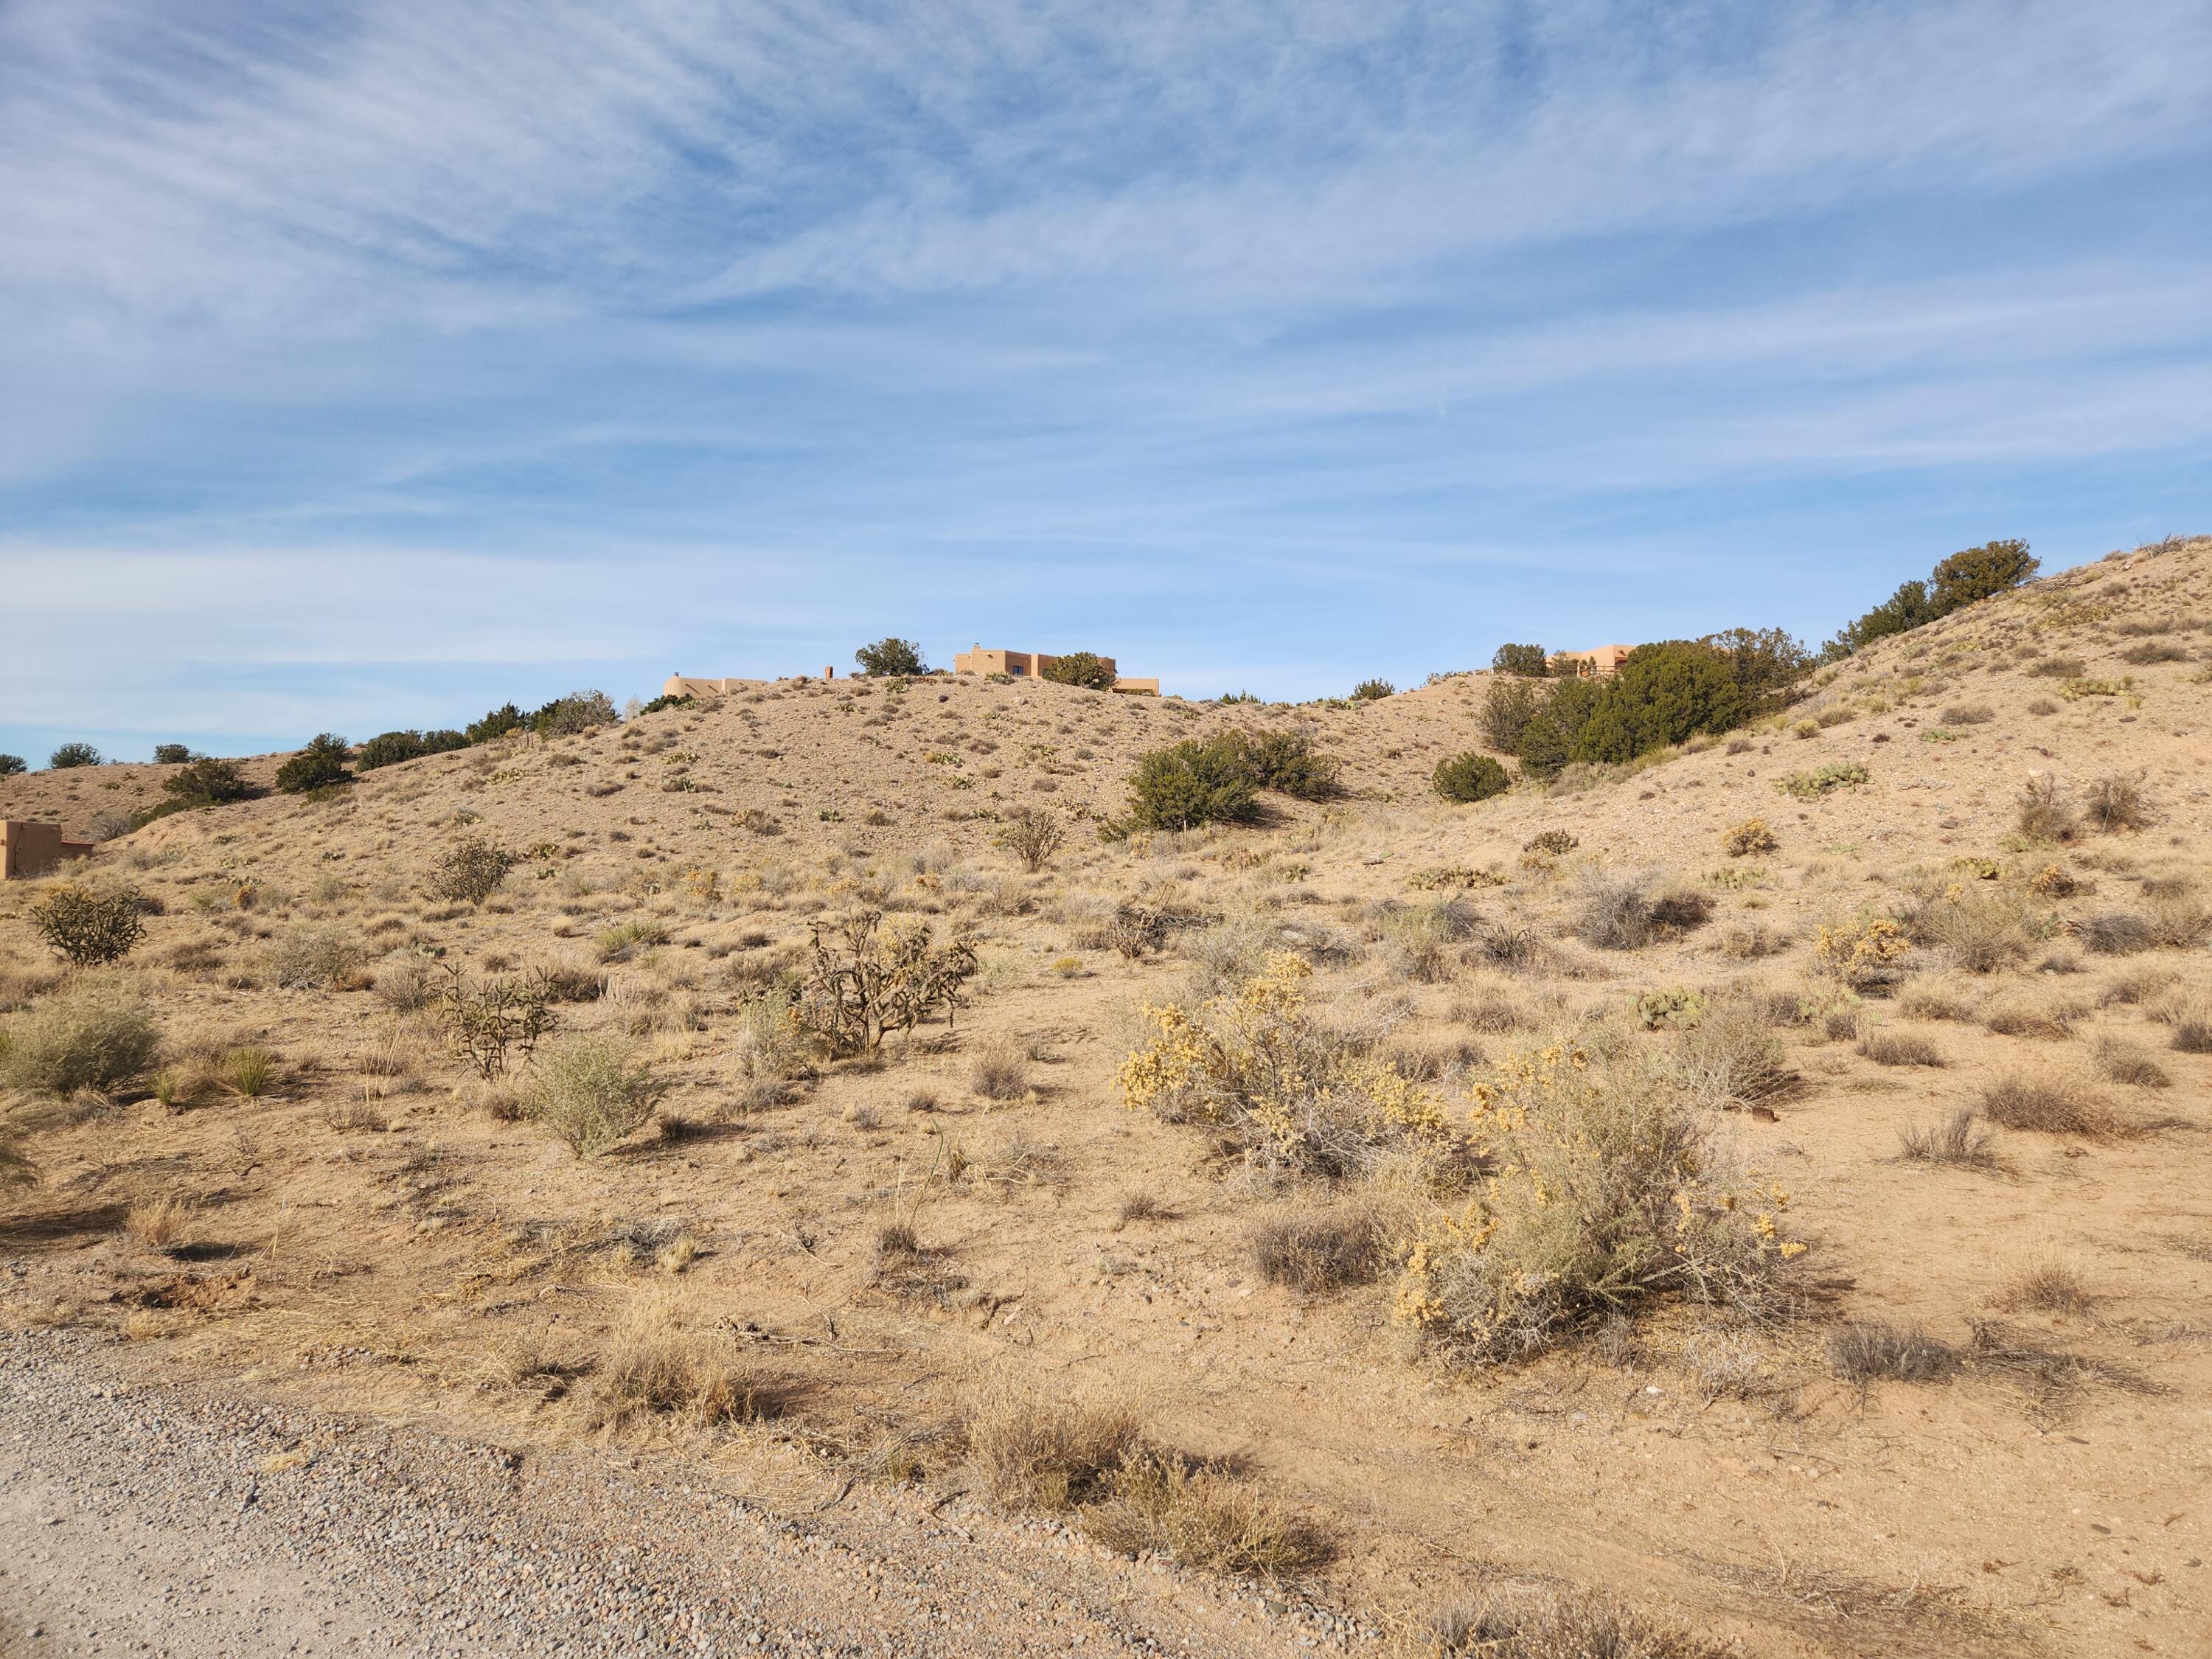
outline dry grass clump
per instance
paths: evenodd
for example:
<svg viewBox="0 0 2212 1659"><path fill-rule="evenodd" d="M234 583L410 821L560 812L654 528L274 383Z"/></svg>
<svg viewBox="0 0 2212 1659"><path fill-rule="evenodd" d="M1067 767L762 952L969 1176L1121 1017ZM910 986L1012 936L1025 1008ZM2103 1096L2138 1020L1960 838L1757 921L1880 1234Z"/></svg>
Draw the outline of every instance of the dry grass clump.
<svg viewBox="0 0 2212 1659"><path fill-rule="evenodd" d="M2151 922L2144 916L2129 912L2106 912L2090 917L2080 924L2079 935L2085 947L2094 954L2111 956L2135 955L2155 947L2157 941Z"/></svg>
<svg viewBox="0 0 2212 1659"><path fill-rule="evenodd" d="M1934 1338L1917 1325L1899 1325L1881 1320L1856 1320L1845 1324L1831 1335L1826 1350L1831 1366L1839 1377L1863 1386L1878 1380L1917 1382L1942 1382L1956 1374L1961 1359L1956 1349Z"/></svg>
<svg viewBox="0 0 2212 1659"><path fill-rule="evenodd" d="M2122 1122L2097 1093L2078 1079L2051 1074L2031 1077L2013 1073L1984 1087L1980 1110L1993 1123L2008 1129L2100 1139L2122 1132Z"/></svg>
<svg viewBox="0 0 2212 1659"><path fill-rule="evenodd" d="M134 1243L149 1251L167 1252L186 1244L194 1212L191 1206L178 1196L171 1195L131 1206L125 1216L125 1230Z"/></svg>
<svg viewBox="0 0 2212 1659"><path fill-rule="evenodd" d="M1384 1255L1373 1216L1354 1209L1291 1212L1263 1221L1251 1237L1255 1266L1264 1282L1311 1293L1322 1293L1373 1281L1382 1267Z"/></svg>
<svg viewBox="0 0 2212 1659"><path fill-rule="evenodd" d="M0 1030L0 1084L28 1091L65 1095L80 1089L111 1089L140 1074L154 1061L161 1039L153 1008L142 987L135 980L86 975L10 1018Z"/></svg>
<svg viewBox="0 0 2212 1659"><path fill-rule="evenodd" d="M762 1421L786 1414L796 1401L791 1380L749 1361L725 1340L696 1335L679 1328L673 1297L664 1291L637 1297L599 1360L593 1411L597 1425L618 1424L641 1415L680 1416L703 1425Z"/></svg>
<svg viewBox="0 0 2212 1659"><path fill-rule="evenodd" d="M629 1044L616 1037L579 1034L554 1045L535 1056L522 1088L523 1114L560 1137L579 1158L593 1157L611 1147L648 1121L661 1091L647 1065L636 1061Z"/></svg>
<svg viewBox="0 0 2212 1659"><path fill-rule="evenodd" d="M1909 1127L1899 1129L1900 1157L1910 1161L1988 1170L1998 1166L1990 1136L1977 1127L1977 1115L1972 1108L1957 1109L1932 1127Z"/></svg>
<svg viewBox="0 0 2212 1659"><path fill-rule="evenodd" d="M1705 924L1712 915L1713 902L1706 894L1688 889L1672 890L1652 896L1643 880L1592 873L1585 878L1582 898L1573 925L1574 935L1584 944L1598 949L1633 950L1665 938L1675 937Z"/></svg>
<svg viewBox="0 0 2212 1659"><path fill-rule="evenodd" d="M2083 793L2083 814L2098 830L2106 833L2146 829L2153 820L2153 811L2146 788L2140 780L2116 774L2094 781Z"/></svg>
<svg viewBox="0 0 2212 1659"><path fill-rule="evenodd" d="M1981 1025L1994 1035L2060 1042L2071 1037L2074 1022L2081 1010L2077 1003L2045 997L2039 998L2019 993L2002 993L1983 1006L1978 1016Z"/></svg>
<svg viewBox="0 0 2212 1659"><path fill-rule="evenodd" d="M410 1012L422 1008L432 1000L435 991L433 966L428 958L412 953L389 960L378 969L374 983L374 994L386 1005L398 1012Z"/></svg>
<svg viewBox="0 0 2212 1659"><path fill-rule="evenodd" d="M2143 913L2155 944L2165 948L2190 949L2203 942L2212 932L2212 913L2195 900L2181 894L2163 894L2152 898ZM2148 895L2153 884L2146 882L2143 885Z"/></svg>
<svg viewBox="0 0 2212 1659"><path fill-rule="evenodd" d="M1790 1093L1800 1079L1787 1062L1786 1050L1772 1031L1766 1011L1748 997L1732 996L1715 1000L1702 1020L1680 1031L1674 1040L1673 1065L1690 1097L1724 1110L1769 1103Z"/></svg>
<svg viewBox="0 0 2212 1659"><path fill-rule="evenodd" d="M1447 1018L1452 1023L1482 1035L1505 1035L1526 1028L1530 1020L1527 1011L1512 994L1502 987L1485 986L1454 1000L1447 1010Z"/></svg>
<svg viewBox="0 0 2212 1659"><path fill-rule="evenodd" d="M356 989L370 982L363 974L364 949L358 940L332 927L301 927L283 931L265 947L264 969L270 984L284 989Z"/></svg>
<svg viewBox="0 0 2212 1659"><path fill-rule="evenodd" d="M1908 921L1908 929L1915 942L1938 950L1952 966L1968 974L1987 975L2010 966L2029 954L2035 936L2028 914L2017 899L2006 895L1950 896L1947 895L1917 905Z"/></svg>
<svg viewBox="0 0 2212 1659"><path fill-rule="evenodd" d="M2212 1054L2212 998L2200 997L2175 1000L2159 1011L2172 1031L2171 1046L2178 1052L2197 1054Z"/></svg>
<svg viewBox="0 0 2212 1659"><path fill-rule="evenodd" d="M1939 723L1946 727L1988 723L1996 718L1994 708L1986 704L1960 704L1946 707L1939 715Z"/></svg>
<svg viewBox="0 0 2212 1659"><path fill-rule="evenodd" d="M1917 1020L1965 1022L1973 1018L1979 994L1964 982L1943 977L1914 976L1899 987L1896 1000L1899 1011L1906 1017Z"/></svg>
<svg viewBox="0 0 2212 1659"><path fill-rule="evenodd" d="M1924 1034L1885 1027L1865 1028L1856 1044L1856 1052L1863 1057L1885 1066L1942 1067L1948 1064L1943 1054Z"/></svg>
<svg viewBox="0 0 2212 1659"><path fill-rule="evenodd" d="M1002 1036L986 1044L975 1057L970 1071L970 1088L979 1097L996 1101L1020 1100L1030 1088L1027 1056L1019 1044Z"/></svg>
<svg viewBox="0 0 2212 1659"><path fill-rule="evenodd" d="M2039 1311L2077 1317L2091 1312L2096 1299L2076 1268L2056 1256L2047 1254L2008 1281L1997 1304L2009 1310Z"/></svg>
<svg viewBox="0 0 2212 1659"><path fill-rule="evenodd" d="M1328 1553L1321 1535L1230 1473L1160 1450L1146 1443L1140 1413L1124 1399L1099 1389L1050 1395L999 1380L970 1395L962 1425L969 1461L997 1501L1018 1509L1075 1513L1078 1524L1105 1547L1127 1553L1158 1553L1188 1566L1251 1576L1279 1577L1320 1563Z"/></svg>
<svg viewBox="0 0 2212 1659"><path fill-rule="evenodd" d="M230 1048L221 1055L215 1067L216 1080L240 1098L258 1098L267 1094L276 1080L280 1060L272 1051L257 1043Z"/></svg>
<svg viewBox="0 0 2212 1659"><path fill-rule="evenodd" d="M1319 1565L1331 1554L1325 1539L1314 1528L1231 1474L1158 1452L1147 1451L1131 1456L1105 1474L1098 1499L1081 1512L1083 1529L1103 1546L1127 1555L1161 1554L1186 1567L1244 1577L1283 1577Z"/></svg>
<svg viewBox="0 0 2212 1659"><path fill-rule="evenodd" d="M2075 810L2055 775L2045 774L2033 776L2025 784L2019 801L2015 823L2020 834L2033 842L2063 842L2073 836L2077 824Z"/></svg>
<svg viewBox="0 0 2212 1659"><path fill-rule="evenodd" d="M1681 1296L1748 1315L1771 1315L1788 1300L1783 1268L1804 1247L1782 1239L1778 1224L1789 1195L1736 1180L1711 1122L1668 1068L1629 1048L1599 1055L1553 1048L1514 1057L1477 1089L1476 1148L1490 1174L1465 1206L1437 1213L1411 1247L1397 1287L1395 1316L1437 1352L1459 1364L1480 1365L1518 1360L1670 1296Z"/></svg>
<svg viewBox="0 0 2212 1659"><path fill-rule="evenodd" d="M2098 1041L2094 1057L2098 1073L2108 1080L2138 1087L2154 1089L2169 1087L2172 1079L2147 1048L2124 1039L2108 1036Z"/></svg>
<svg viewBox="0 0 2212 1659"><path fill-rule="evenodd" d="M1417 1638L1416 1652L1438 1659L1719 1659L1735 1651L1585 1593L1559 1595L1534 1601L1447 1607L1431 1613Z"/></svg>
<svg viewBox="0 0 2212 1659"><path fill-rule="evenodd" d="M977 1390L967 1402L963 1429L969 1460L997 1501L1018 1508L1060 1511L1096 1496L1105 1476L1139 1449L1143 1431L1142 1416L1130 1401L1095 1388L1048 1395L998 1380Z"/></svg>

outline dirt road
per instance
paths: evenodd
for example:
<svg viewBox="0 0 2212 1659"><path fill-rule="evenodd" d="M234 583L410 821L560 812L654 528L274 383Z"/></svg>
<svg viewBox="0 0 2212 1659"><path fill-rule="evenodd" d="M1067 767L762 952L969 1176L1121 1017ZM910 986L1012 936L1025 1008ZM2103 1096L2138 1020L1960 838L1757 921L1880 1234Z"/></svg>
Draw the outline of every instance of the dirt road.
<svg viewBox="0 0 2212 1659"><path fill-rule="evenodd" d="M1101 1554L1044 1525L1015 1526L951 1505L938 1518L854 1503L843 1514L796 1517L605 1459L548 1457L404 1428L344 1421L125 1380L92 1338L37 1333L0 1339L0 1654L58 1656L492 1655L618 1654L908 1656L1182 1653L1230 1656L1346 1649L1349 1633L1311 1610L1272 1613L1258 1601Z"/></svg>

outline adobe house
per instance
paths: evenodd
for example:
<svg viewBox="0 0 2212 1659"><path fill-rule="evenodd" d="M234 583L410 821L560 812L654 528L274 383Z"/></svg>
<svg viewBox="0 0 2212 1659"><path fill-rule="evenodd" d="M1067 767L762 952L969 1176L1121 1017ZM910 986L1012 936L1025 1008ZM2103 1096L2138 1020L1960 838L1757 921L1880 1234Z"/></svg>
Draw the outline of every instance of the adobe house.
<svg viewBox="0 0 2212 1659"><path fill-rule="evenodd" d="M1633 647L1620 644L1608 644L1588 651L1557 653L1547 657L1547 667L1554 677L1586 678L1610 677L1617 672Z"/></svg>
<svg viewBox="0 0 2212 1659"><path fill-rule="evenodd" d="M93 843L64 839L60 826L26 820L0 820L0 879L30 879L43 876L62 863L92 853Z"/></svg>
<svg viewBox="0 0 2212 1659"><path fill-rule="evenodd" d="M956 674L1004 674L1012 678L1041 678L1058 659L1051 654L1023 653L1000 649L987 650L978 644L969 652L956 654L954 666ZM1120 694L1158 696L1158 679L1120 678L1115 659L1103 656L1100 659L1109 672L1117 674L1112 690Z"/></svg>

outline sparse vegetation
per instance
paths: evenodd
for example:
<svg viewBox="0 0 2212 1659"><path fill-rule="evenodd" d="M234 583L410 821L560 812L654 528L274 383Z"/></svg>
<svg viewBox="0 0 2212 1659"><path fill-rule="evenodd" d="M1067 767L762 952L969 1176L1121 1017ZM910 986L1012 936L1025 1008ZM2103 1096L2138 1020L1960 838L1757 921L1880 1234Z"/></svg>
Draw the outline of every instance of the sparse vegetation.
<svg viewBox="0 0 2212 1659"><path fill-rule="evenodd" d="M11 1018L0 1030L0 1082L21 1090L64 1096L80 1089L112 1089L138 1076L152 1064L160 1044L159 1026L144 988L130 980L86 975Z"/></svg>
<svg viewBox="0 0 2212 1659"><path fill-rule="evenodd" d="M1950 1113L1931 1127L1908 1127L1899 1131L1900 1156L1910 1161L1983 1169L1995 1168L1996 1161L1989 1136L1977 1127L1977 1115L1972 1108L1960 1108Z"/></svg>
<svg viewBox="0 0 2212 1659"><path fill-rule="evenodd" d="M1870 781L1868 769L1856 763L1837 761L1808 770L1789 774L1775 781L1775 787L1784 793L1800 799L1817 799L1841 788L1854 787Z"/></svg>
<svg viewBox="0 0 2212 1659"><path fill-rule="evenodd" d="M135 887L123 886L102 890L78 883L62 883L50 889L31 905L27 918L40 938L56 955L76 968L88 968L114 963L130 953L144 936L148 901L145 894Z"/></svg>
<svg viewBox="0 0 2212 1659"><path fill-rule="evenodd" d="M2147 792L2141 780L2113 774L2094 781L2084 793L2083 812L2088 822L2100 832L2139 831L2149 826L2152 816Z"/></svg>
<svg viewBox="0 0 2212 1659"><path fill-rule="evenodd" d="M2006 1074L1984 1089L1980 1113L1990 1121L2007 1129L2100 1139L2117 1133L2122 1126L2108 1105L2084 1084L2060 1074L2046 1073L2033 1076L2018 1073Z"/></svg>
<svg viewBox="0 0 2212 1659"><path fill-rule="evenodd" d="M1474 1193L1463 1217L1444 1216L1411 1248L1396 1291L1395 1316L1438 1352L1457 1363L1479 1366L1518 1360L1666 1297L1683 1297L1749 1316L1773 1311L1786 1297L1782 1269L1803 1248L1781 1236L1787 1194L1739 1183L1705 1122L1667 1073L1632 1054L1595 1056L1554 1048L1516 1056L1494 1082L1477 1085L1476 1137L1493 1174Z"/></svg>
<svg viewBox="0 0 2212 1659"><path fill-rule="evenodd" d="M1048 809L1023 806L1014 808L999 830L998 842L1021 860L1025 869L1033 873L1043 870L1066 840L1066 824L1060 816Z"/></svg>
<svg viewBox="0 0 2212 1659"><path fill-rule="evenodd" d="M426 884L433 896L449 902L463 902L479 907L501 886L514 866L522 861L520 856L481 836L465 836L439 855Z"/></svg>
<svg viewBox="0 0 2212 1659"><path fill-rule="evenodd" d="M1310 1293L1324 1293L1372 1281L1380 1272L1385 1259L1374 1217L1355 1210L1289 1212L1265 1221L1254 1231L1252 1245L1255 1267L1265 1282Z"/></svg>
<svg viewBox="0 0 2212 1659"><path fill-rule="evenodd" d="M1829 1338L1826 1352L1832 1367L1843 1379L1864 1386L1878 1380L1925 1383L1946 1381L1960 1370L1959 1352L1929 1335L1917 1325L1900 1325L1881 1320L1862 1319L1845 1323Z"/></svg>
<svg viewBox="0 0 2212 1659"><path fill-rule="evenodd" d="M862 673L872 678L919 678L928 672L918 643L894 636L889 636L856 649L854 659Z"/></svg>
<svg viewBox="0 0 2212 1659"><path fill-rule="evenodd" d="M910 1032L923 1021L940 1014L950 1023L964 1003L963 988L979 967L974 948L963 939L937 945L927 923L885 931L879 911L862 910L836 922L817 922L812 929L812 968L796 1008L797 1020L835 1055L875 1054L890 1031Z"/></svg>
<svg viewBox="0 0 2212 1659"><path fill-rule="evenodd" d="M524 1115L562 1139L579 1158L597 1157L649 1121L662 1090L649 1066L640 1062L627 1042L610 1036L579 1034L561 1040L533 1056L523 1085Z"/></svg>

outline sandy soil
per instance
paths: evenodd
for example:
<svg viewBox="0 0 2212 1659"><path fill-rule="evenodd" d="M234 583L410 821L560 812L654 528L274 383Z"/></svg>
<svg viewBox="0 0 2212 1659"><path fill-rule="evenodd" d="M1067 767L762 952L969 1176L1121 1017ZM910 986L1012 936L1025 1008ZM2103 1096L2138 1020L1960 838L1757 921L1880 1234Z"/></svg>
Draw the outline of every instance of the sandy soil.
<svg viewBox="0 0 2212 1659"><path fill-rule="evenodd" d="M911 1515L966 1482L951 1430L979 1382L1099 1382L1139 1400L1162 1440L1233 1464L1332 1540L1330 1559L1272 1593L1404 1634L1443 1601L1585 1585L1747 1653L2199 1653L2212 1613L2212 1516L2205 1508L2212 1212L2201 1178L2212 1058L2172 1048L2172 1009L2212 988L2203 943L2101 954L2098 918L2203 899L2212 857L2212 694L2203 683L2212 542L2070 571L1865 653L1790 712L1811 734L1771 729L1625 772L1449 809L1427 789L1437 760L1479 744L1479 675L1351 708L1188 706L1027 684L775 684L584 738L441 757L373 774L339 801L264 800L162 820L103 849L92 873L137 881L163 904L139 953L177 1053L266 1045L282 1063L263 1096L25 1103L41 1182L0 1220L16 1325L125 1333L111 1363L354 1418L428 1420L502 1444L637 1454L730 1471L792 1509L830 1498ZM1951 1000L1874 1000L1868 1020L1932 1044L1940 1066L1884 1066L1816 1019L1782 1031L1802 1086L1766 1119L1731 1113L1723 1136L1790 1192L1816 1311L1782 1328L1735 1329L1686 1305L1658 1310L1627 1343L1579 1344L1505 1371L1448 1371L1410 1352L1382 1282L1319 1295L1267 1284L1254 1266L1255 1227L1340 1194L1255 1180L1197 1131L1124 1109L1113 1083L1138 1014L1226 958L1287 946L1316 963L1316 998L1389 1031L1455 1091L1512 1050L1668 987L1815 994L1819 927L1942 885L2005 889L2055 863L2074 890L2039 902L2033 950L1979 974L1921 949L1910 982ZM562 961L608 974L605 996L560 1008L564 1029L629 1031L670 1088L653 1130L589 1163L462 1088L431 1024L387 994L410 957L489 971ZM828 1066L772 1101L742 1074L740 1003L767 972L801 961L811 923L864 902L975 939L983 966L970 1011L873 1063ZM1325 805L1274 799L1265 827L1101 844L1090 821L1117 811L1136 755L1185 733L1297 723L1346 761L1346 798ZM785 1372L804 1402L779 1423L720 1431L591 1423L591 1368L642 1297ZM2008 1074L2079 1079L2142 1133L2097 1138L1998 1130L1987 1170L1901 1162L1899 1131L1930 1124ZM2036 1376L1986 1364L1940 1384L1845 1384L1825 1354L1839 1320L1911 1321L1955 1344L1986 1318L2071 1363ZM1633 951L1594 949L1571 936L1585 881L1638 874L1699 885L1718 906L1708 925ZM1416 961L1394 916L1439 901L1438 870L1495 872L1466 902L1546 942L1540 967L1508 975L1459 955ZM2139 779L2156 812L2148 829L2010 851L2022 781L2048 770L2077 794L2099 776ZM0 780L0 812L70 817L158 785L157 768ZM422 879L461 833L536 854L480 912L426 899ZM1100 921L1128 898L1216 920L1133 962L1097 942ZM1060 811L1076 831L1047 872L1026 876L992 836L1014 805ZM0 964L25 1006L51 979L14 890L0 896ZM275 954L320 929L355 952L334 986L272 984ZM910 1217L934 1267L926 1288L885 1283L873 1243L884 1223ZM564 1393L499 1382L495 1356L523 1339L562 1355L579 1381ZM2057 1311L2014 1306L2021 1273L2057 1261L2088 1293ZM1799 800L1777 781L1838 761L1864 766L1865 783ZM185 1236L150 1249L125 1222L168 1198L189 1205ZM1730 860L1722 831L1758 815L1779 850ZM2109 1075L2116 1042L2154 1057L2162 1087ZM1473 1030L1465 1011L1486 998L1516 1006L1518 1030ZM1580 839L1564 860L1523 864L1522 843L1553 828ZM1018 1086L983 1092L978 1057L997 1053ZM2128 662L2146 640L2179 643L2181 661ZM666 938L624 945L607 930L635 921Z"/></svg>

